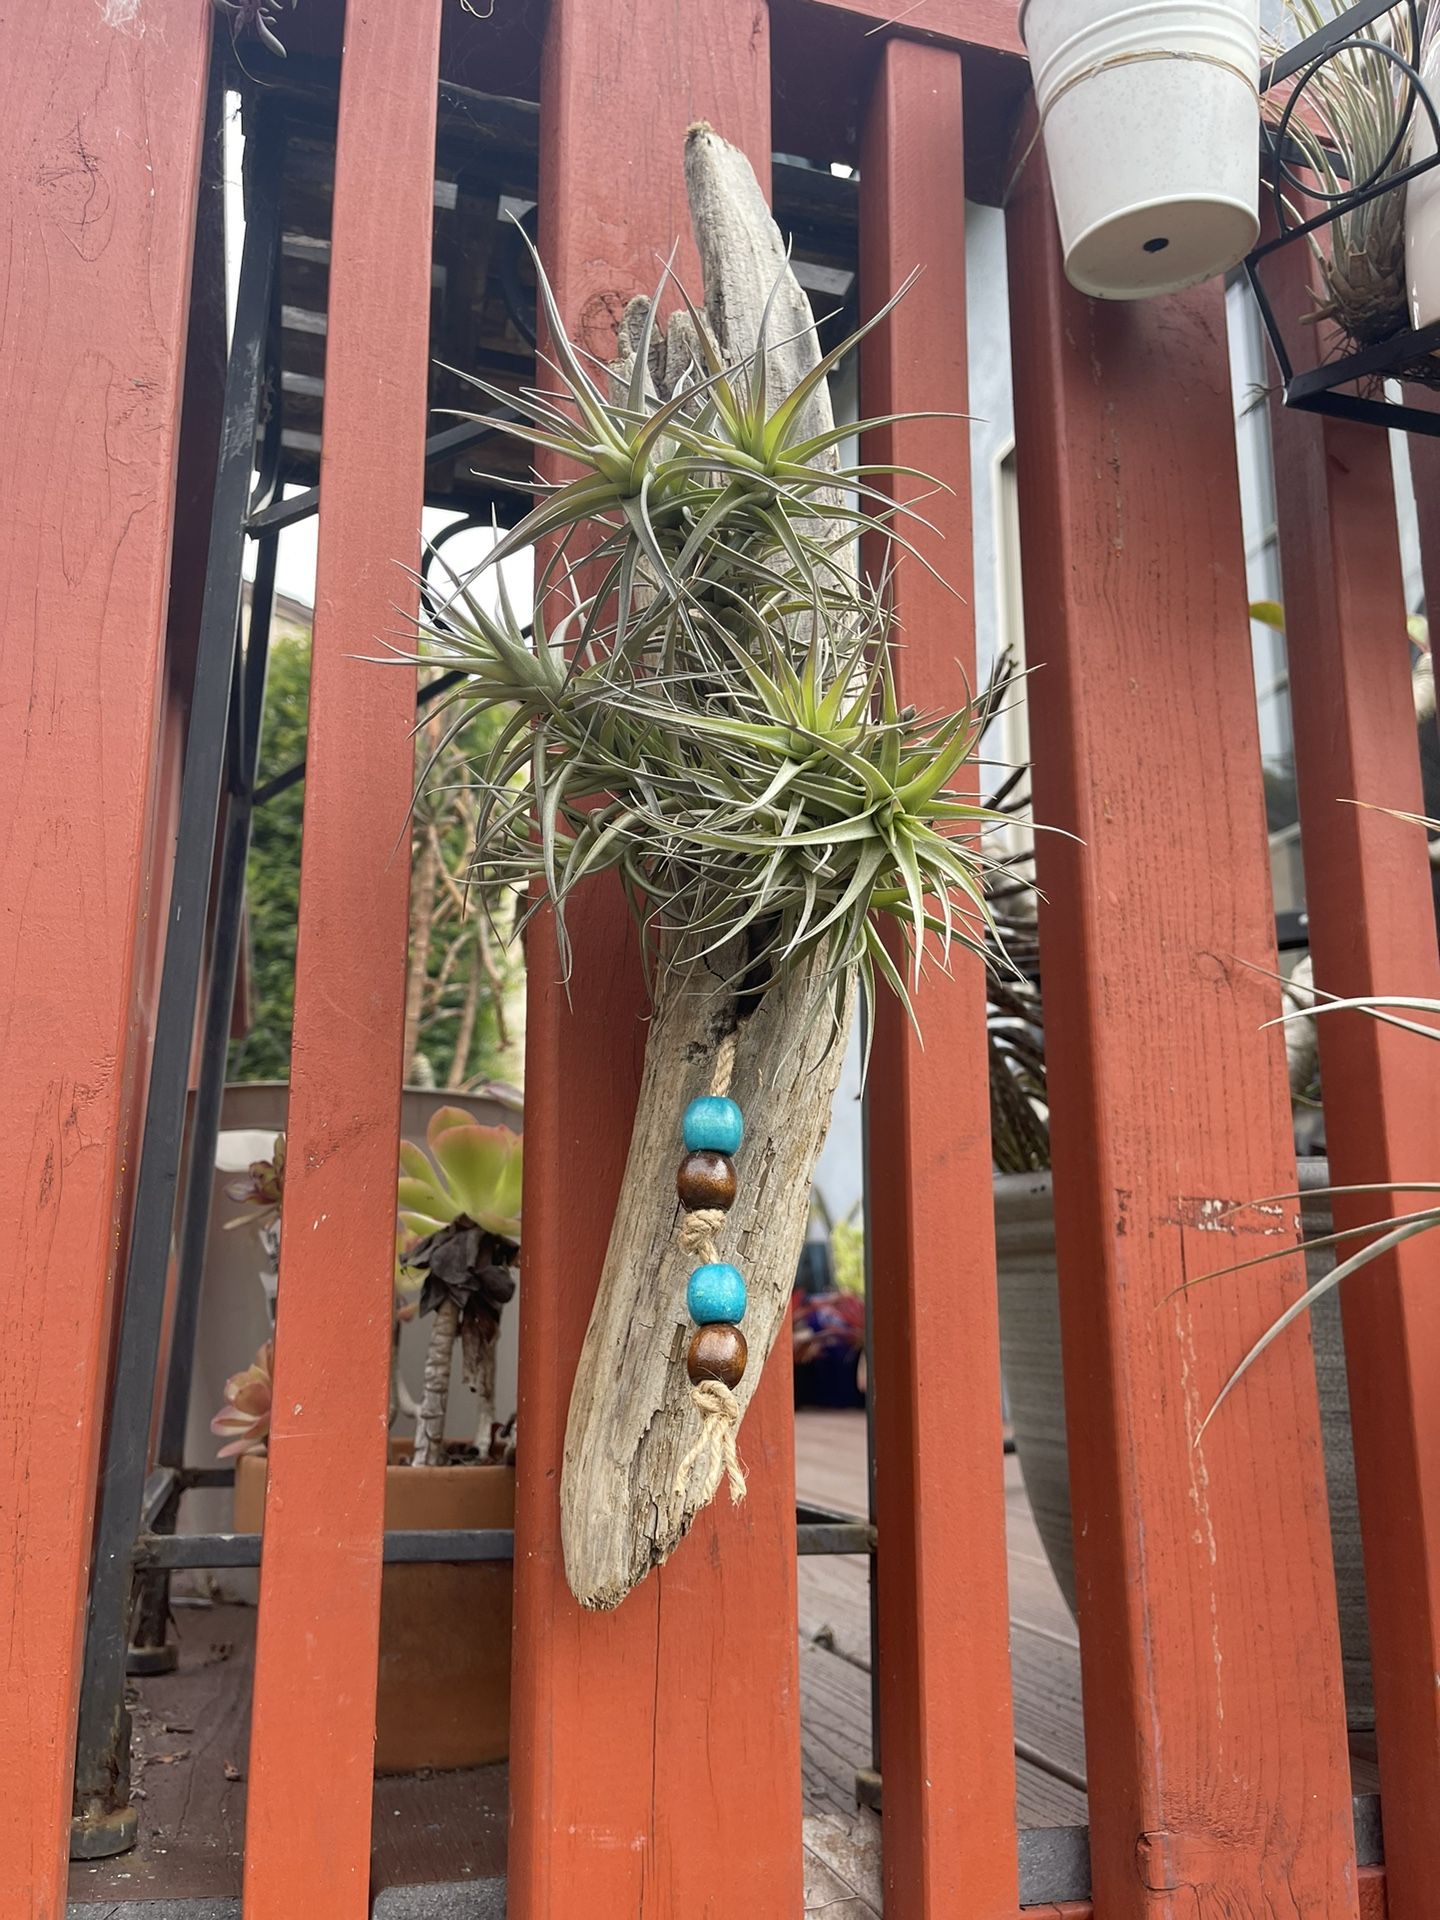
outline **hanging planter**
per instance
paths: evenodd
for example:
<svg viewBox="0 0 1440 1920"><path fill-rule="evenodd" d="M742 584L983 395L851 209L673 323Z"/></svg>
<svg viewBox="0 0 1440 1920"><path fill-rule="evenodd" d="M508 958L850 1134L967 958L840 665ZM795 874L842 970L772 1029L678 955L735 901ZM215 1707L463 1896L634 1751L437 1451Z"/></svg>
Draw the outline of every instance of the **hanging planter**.
<svg viewBox="0 0 1440 1920"><path fill-rule="evenodd" d="M1440 14L1433 6L1424 25L1419 0L1366 0L1348 8L1333 0L1291 0L1292 15L1315 29L1267 68L1262 77L1263 117L1262 170L1273 207L1274 235L1247 258L1247 272L1279 367L1286 405L1413 432L1440 434L1440 410L1403 403L1386 390L1394 382L1440 389L1440 118L1433 90L1440 70ZM1299 246L1309 251L1315 301L1301 328L1280 323L1266 280L1276 256Z"/></svg>
<svg viewBox="0 0 1440 1920"><path fill-rule="evenodd" d="M705 281L705 313L685 307L664 326L643 297L625 311L617 362L599 381L570 346L537 258L550 361L542 392L497 397L526 415L496 423L565 458L568 473L492 551L487 567L540 541L533 643L516 623L500 587L494 612L467 580L424 634L423 656L465 673L456 701L505 708L508 716L475 782L480 796L477 866L551 906L564 960L566 908L576 890L610 874L622 883L642 932L654 1000L631 1148L571 1398L560 1498L566 1578L583 1606L610 1609L672 1551L721 1483L744 1494L740 1427L770 1350L786 1325L811 1189L858 996L886 985L907 1003L925 953L942 966L954 942L982 953L990 925L979 836L994 816L950 791L987 722L983 706L919 715L896 700L887 592L855 570L856 533L900 539L872 466L841 467L839 447L866 424L835 426L825 378L846 347L822 358L810 309L747 159L702 125L686 138L685 177Z"/></svg>
<svg viewBox="0 0 1440 1920"><path fill-rule="evenodd" d="M1083 293L1126 301L1174 291L1227 271L1251 250L1259 233L1257 168L1259 44L1258 0L1156 0L1122 6L1114 0L1023 0L1020 24L1029 57L1068 277Z"/></svg>

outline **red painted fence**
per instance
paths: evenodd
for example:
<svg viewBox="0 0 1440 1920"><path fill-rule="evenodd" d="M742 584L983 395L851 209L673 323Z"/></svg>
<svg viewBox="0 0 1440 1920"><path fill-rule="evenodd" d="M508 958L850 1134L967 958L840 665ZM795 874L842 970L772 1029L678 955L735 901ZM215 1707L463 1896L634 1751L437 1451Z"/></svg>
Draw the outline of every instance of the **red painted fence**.
<svg viewBox="0 0 1440 1920"><path fill-rule="evenodd" d="M1198 1426L1236 1356L1291 1296L1297 1258L1176 1296L1176 1284L1244 1256L1273 1217L1226 1210L1294 1184L1292 1122L1266 969L1275 957L1222 298L1214 288L1139 308L1101 307L1065 284L1038 151L1008 211L1027 648L1095 1909L1098 1920L1430 1920L1440 1898L1440 1242L1351 1291L1345 1326L1371 1596L1387 1870L1357 1871L1314 1377L1304 1340L1278 1343L1202 1439ZM9 879L0 896L0 1920L55 1920L65 1911L68 1782L105 1360L147 1012L136 985L172 772L159 723L208 11L197 0L58 0L0 16L5 119L0 785ZM358 657L394 623L397 559L413 558L420 521L440 0L347 0L330 281L319 562L276 1408L250 1759L245 1920L360 1920L369 1910L371 1732L377 1634L407 877L393 852L410 782L412 685ZM620 898L599 889L574 914L572 998L556 987L549 932L532 933L508 1911L513 1920L792 1919L802 1907L793 1468L788 1379L773 1365L746 1429L750 1498L716 1507L614 1617L583 1614L563 1583L557 1479L570 1384L624 1159L645 1031L637 953ZM751 154L759 173L806 89L830 89L859 129L861 300L872 311L914 264L929 271L869 345L860 370L864 414L966 408L965 185L1005 177L1022 90L1012 0L552 0L539 64L540 237L568 327L602 357L614 318L685 228L682 137L699 117ZM922 993L923 1051L886 1008L875 1036L869 1219L885 1264L873 1304L886 1910L895 1920L1012 1920L1019 1906L983 985L969 964ZM1336 991L1440 991L1428 871L1418 835L1338 801L1418 804L1387 453L1378 435L1279 415L1280 537L1286 577L1296 750L1318 978ZM1440 1112L1421 1046L1357 1021L1323 1036L1327 1123L1339 1178L1434 1177ZM872 455L936 472L954 491L933 509L958 595L903 561L897 582L903 697L934 704L972 669L970 473L965 425L903 423Z"/></svg>

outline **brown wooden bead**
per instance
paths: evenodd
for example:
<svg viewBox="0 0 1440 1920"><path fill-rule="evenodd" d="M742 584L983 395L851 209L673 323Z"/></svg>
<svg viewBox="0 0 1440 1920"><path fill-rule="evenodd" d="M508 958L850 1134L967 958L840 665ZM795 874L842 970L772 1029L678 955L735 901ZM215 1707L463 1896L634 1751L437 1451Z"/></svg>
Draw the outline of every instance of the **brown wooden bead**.
<svg viewBox="0 0 1440 1920"><path fill-rule="evenodd" d="M737 1190L736 1172L732 1159L722 1153L706 1150L688 1152L681 1161L676 1178L677 1191L682 1204L688 1212L703 1209L726 1210L734 1203Z"/></svg>
<svg viewBox="0 0 1440 1920"><path fill-rule="evenodd" d="M738 1384L744 1373L748 1357L748 1348L743 1334L738 1327L730 1324L717 1323L698 1326L690 1341L687 1356L687 1373L691 1382L718 1381L732 1389Z"/></svg>

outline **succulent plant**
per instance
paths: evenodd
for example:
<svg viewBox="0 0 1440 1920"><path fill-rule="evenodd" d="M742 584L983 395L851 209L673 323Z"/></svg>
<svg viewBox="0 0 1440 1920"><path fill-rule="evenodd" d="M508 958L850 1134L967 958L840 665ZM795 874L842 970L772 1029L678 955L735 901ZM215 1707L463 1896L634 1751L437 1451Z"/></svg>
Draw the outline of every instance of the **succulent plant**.
<svg viewBox="0 0 1440 1920"><path fill-rule="evenodd" d="M518 1254L523 1153L520 1135L507 1128L480 1126L463 1110L451 1106L435 1112L426 1133L430 1155L412 1141L402 1141L397 1201L395 1328L422 1313L436 1314L426 1372L426 1400L412 1402L396 1378L391 1403L418 1417L421 1436L415 1454L417 1464L442 1458L451 1347L457 1337L463 1342L467 1379L481 1392L480 1452L486 1454L494 1427L494 1351L501 1311L515 1291L514 1267ZM225 1404L212 1420L212 1432L229 1439L220 1457L261 1449L268 1438L273 1341L261 1349L252 1365L226 1382ZM226 1186L228 1195L257 1209L227 1225L259 1224L267 1248L277 1241L284 1194L286 1140L277 1135L272 1160L252 1163L244 1177ZM273 1309L273 1274L261 1272Z"/></svg>
<svg viewBox="0 0 1440 1920"><path fill-rule="evenodd" d="M286 1136L281 1132L274 1137L271 1159L251 1162L244 1176L227 1183L225 1191L230 1200L245 1203L256 1211L226 1222L228 1228L250 1225L262 1227L278 1219L283 1201L286 1159Z"/></svg>
<svg viewBox="0 0 1440 1920"><path fill-rule="evenodd" d="M480 1395L479 1435L487 1440L494 1418L494 1352L503 1308L514 1295L519 1242L523 1149L522 1136L505 1127L478 1125L463 1109L439 1108L427 1126L428 1155L411 1141L402 1143L399 1194L401 1230L420 1236L401 1248L404 1269L424 1276L418 1311L434 1314L414 1455L414 1465L440 1465L447 1457L444 1441L452 1347L460 1338L467 1380Z"/></svg>
<svg viewBox="0 0 1440 1920"><path fill-rule="evenodd" d="M271 54L282 59L286 57L286 49L274 31L276 20L286 0L213 0L216 9L229 18L232 44L236 49L242 35L251 32ZM292 8L298 4L298 0L287 1Z"/></svg>
<svg viewBox="0 0 1440 1920"><path fill-rule="evenodd" d="M218 1436L227 1437L227 1444L218 1449L218 1457L225 1458L262 1450L270 1430L273 1381L274 1342L269 1340L258 1351L253 1363L227 1380L224 1390L224 1405L212 1418L211 1431Z"/></svg>
<svg viewBox="0 0 1440 1920"><path fill-rule="evenodd" d="M524 1137L506 1126L482 1126L459 1107L443 1107L434 1113L425 1132L430 1155L410 1140L400 1143L401 1174L398 1190L401 1228L413 1236L430 1237L463 1215L487 1233L516 1247L519 1242Z"/></svg>

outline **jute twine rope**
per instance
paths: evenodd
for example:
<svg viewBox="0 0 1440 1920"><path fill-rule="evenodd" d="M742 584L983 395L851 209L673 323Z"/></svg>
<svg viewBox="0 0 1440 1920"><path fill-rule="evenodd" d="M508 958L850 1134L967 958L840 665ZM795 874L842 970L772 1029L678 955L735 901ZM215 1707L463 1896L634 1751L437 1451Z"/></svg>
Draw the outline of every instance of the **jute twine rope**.
<svg viewBox="0 0 1440 1920"><path fill-rule="evenodd" d="M727 1480L732 1502L738 1504L746 1495L746 1483L735 1443L741 1413L734 1392L721 1381L705 1381L690 1386L690 1398L702 1421L698 1437L677 1468L675 1490L696 1511L707 1505L717 1491L722 1476ZM680 1227L680 1246L688 1257L712 1264L720 1259L715 1239L727 1216L721 1209L699 1209L685 1214ZM711 1096L724 1097L728 1094L734 1070L737 1034L733 1031L724 1036L717 1047L710 1087Z"/></svg>
<svg viewBox="0 0 1440 1920"><path fill-rule="evenodd" d="M1172 49L1141 49L1112 55L1078 70L1061 83L1050 96L1038 119L1036 127L1015 168L1003 198L1007 204L1044 130L1045 124L1056 106L1071 90L1099 74L1131 65L1160 61L1186 61L1209 65L1231 74L1245 84L1259 104L1260 96L1257 78L1233 62L1218 55L1203 52Z"/></svg>

